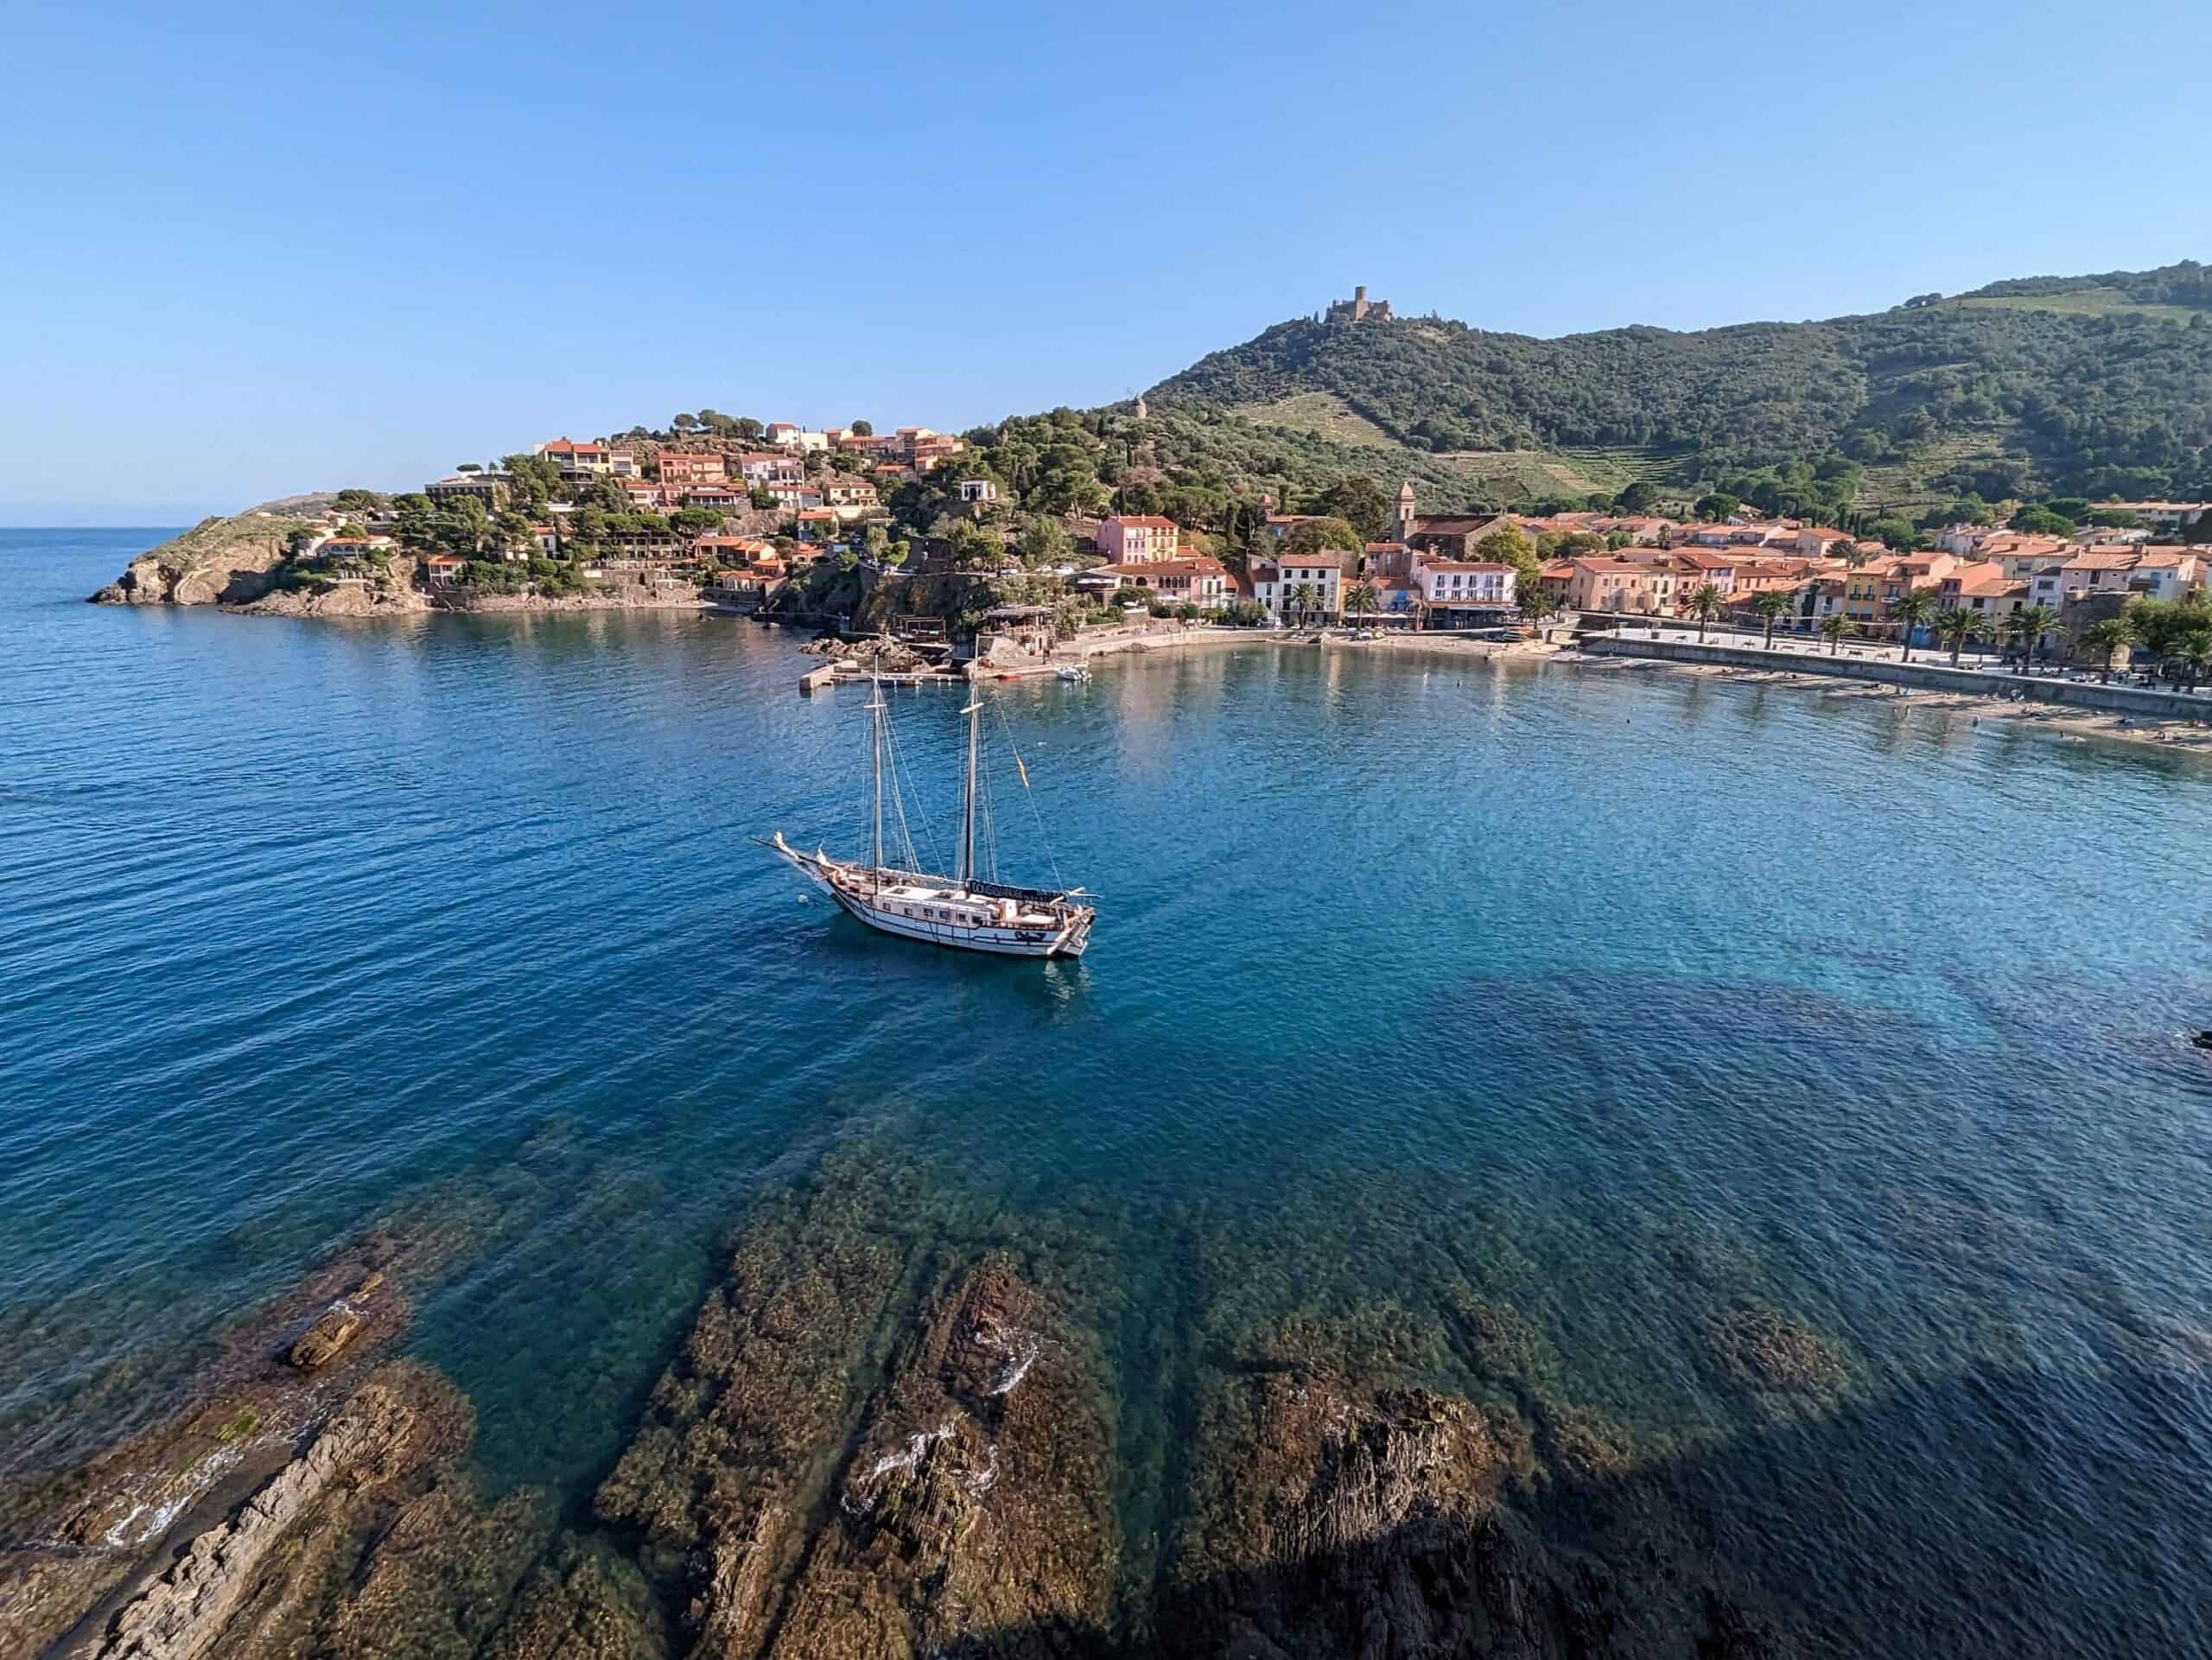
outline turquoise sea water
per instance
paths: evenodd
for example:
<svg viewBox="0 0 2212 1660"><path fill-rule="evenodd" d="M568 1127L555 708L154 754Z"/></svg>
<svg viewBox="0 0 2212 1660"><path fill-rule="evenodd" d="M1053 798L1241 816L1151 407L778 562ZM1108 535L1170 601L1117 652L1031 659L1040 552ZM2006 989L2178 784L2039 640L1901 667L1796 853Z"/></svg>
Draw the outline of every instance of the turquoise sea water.
<svg viewBox="0 0 2212 1660"><path fill-rule="evenodd" d="M684 1325L746 1195L855 1142L919 1173L948 1214L1098 1219L1129 1329L1148 1330L1179 1241L1217 1240L1250 1318L1395 1305L1447 1276L1509 1299L1541 1328L1565 1394L1627 1427L1649 1453L1617 1504L1745 1568L1854 1647L1863 1617L1952 1647L2190 1650L2212 1607L2212 1072L2183 1034L2212 1022L2205 862L2212 773L2189 760L2072 744L1909 706L1653 675L1258 648L1104 665L1090 685L998 686L988 696L1023 750L1058 869L1103 895L1094 947L1079 966L973 961L861 933L745 839L769 830L858 846L860 697L799 698L794 637L689 614L320 625L80 604L154 533L3 531L0 542L0 1438L16 1461L60 1459L132 1417L199 1334L375 1224L451 1233L410 1339L477 1398L486 1478L587 1487ZM1700 1322L1746 1301L1785 1311L1843 1355L1850 1384L1817 1409L1775 1413L1728 1396L1697 1356ZM960 737L950 695L903 694L896 715L906 759L942 810ZM1050 872L1009 777L999 779L1007 876ZM1135 1340L1120 1351L1133 1425L1156 1383Z"/></svg>

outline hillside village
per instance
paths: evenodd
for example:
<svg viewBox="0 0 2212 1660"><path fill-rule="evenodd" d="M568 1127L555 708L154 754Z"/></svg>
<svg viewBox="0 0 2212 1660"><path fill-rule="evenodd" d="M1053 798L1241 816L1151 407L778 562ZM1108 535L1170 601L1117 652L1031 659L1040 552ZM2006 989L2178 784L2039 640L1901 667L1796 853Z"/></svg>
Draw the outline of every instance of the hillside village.
<svg viewBox="0 0 2212 1660"><path fill-rule="evenodd" d="M1546 512L1423 512L1410 479L1389 498L1367 478L1340 480L1299 512L1229 480L1145 465L1140 446L1095 442L1143 427L1143 400L1112 436L1080 425L1090 445L1027 442L1005 429L954 437L923 426L829 428L682 417L666 434L545 441L491 466L466 466L406 495L343 491L292 535L276 584L309 591L410 589L429 603L464 607L500 596L593 596L615 603L707 604L833 626L891 630L920 617L971 637L987 616L1019 610L1058 637L1138 614L1227 626L1427 631L1497 630L1570 614L1586 624L1674 619L1791 633L1961 646L1975 640L2068 656L2137 644L2143 605L2187 606L2181 630L2142 641L2161 657L2200 627L2212 531L2205 502L2147 501L2020 506L1997 523L1955 522L1915 532L1910 547L1712 495L1695 504L1712 516L1560 504Z"/></svg>

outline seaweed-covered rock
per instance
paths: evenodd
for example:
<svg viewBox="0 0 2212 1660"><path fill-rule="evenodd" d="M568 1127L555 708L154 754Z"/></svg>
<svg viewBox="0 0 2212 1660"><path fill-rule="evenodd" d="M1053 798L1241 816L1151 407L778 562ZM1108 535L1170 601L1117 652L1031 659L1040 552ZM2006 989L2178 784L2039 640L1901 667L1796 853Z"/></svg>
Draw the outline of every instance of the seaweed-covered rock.
<svg viewBox="0 0 2212 1660"><path fill-rule="evenodd" d="M645 1579L635 1565L602 1552L570 1546L537 1568L516 1598L512 1611L486 1649L486 1660L664 1660L670 1650Z"/></svg>
<svg viewBox="0 0 2212 1660"><path fill-rule="evenodd" d="M1730 1385L1758 1396L1795 1396L1831 1399L1841 1392L1849 1377L1841 1348L1802 1324L1764 1304L1743 1303L1707 1318L1704 1325L1707 1357L1714 1371Z"/></svg>
<svg viewBox="0 0 2212 1660"><path fill-rule="evenodd" d="M121 1585L176 1530L196 1524L211 1503L257 1473L272 1473L291 1456L298 1441L342 1402L410 1317L408 1300L379 1269L398 1252L394 1241L372 1236L309 1275L299 1285L218 1335L213 1357L185 1379L175 1407L149 1425L83 1460L17 1477L0 1490L0 1660L20 1660L40 1652ZM334 1307L348 1287L372 1293L354 1303L351 1334L310 1373L283 1364L282 1356Z"/></svg>
<svg viewBox="0 0 2212 1660"><path fill-rule="evenodd" d="M680 1355L655 1387L640 1430L594 1499L601 1517L641 1531L649 1569L683 1572L689 1586L684 1622L701 1656L748 1656L759 1650L807 1536L807 1496L829 1475L860 1405L853 1377L906 1270L906 1244L875 1226L873 1213L843 1189L829 1189L771 1209L737 1243L728 1282L709 1294Z"/></svg>
<svg viewBox="0 0 2212 1660"><path fill-rule="evenodd" d="M791 1590L772 1654L787 1660L939 1655L965 1638L1010 1657L1058 1655L1096 1645L1108 1619L1115 1561L1112 1434L1103 1377L1094 1352L1001 1257L989 1258L948 1282L933 1301L869 1413L867 1428L838 1491L838 1503Z"/></svg>
<svg viewBox="0 0 2212 1660"><path fill-rule="evenodd" d="M284 1355L288 1364L302 1371L312 1371L329 1364L361 1331L368 1320L365 1307L380 1294L385 1280L381 1270L369 1274L349 1294L334 1301L290 1345Z"/></svg>

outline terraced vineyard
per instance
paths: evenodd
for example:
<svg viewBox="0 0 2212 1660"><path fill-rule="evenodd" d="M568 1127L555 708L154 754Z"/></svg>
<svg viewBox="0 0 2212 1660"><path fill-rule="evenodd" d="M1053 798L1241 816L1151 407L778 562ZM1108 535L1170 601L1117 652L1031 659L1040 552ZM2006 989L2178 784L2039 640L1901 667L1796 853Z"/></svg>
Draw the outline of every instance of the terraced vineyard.
<svg viewBox="0 0 2212 1660"><path fill-rule="evenodd" d="M1360 415L1334 394L1323 391L1293 395L1271 404L1244 406L1241 412L1255 423L1309 432L1338 443L1393 447L1398 442L1388 432Z"/></svg>
<svg viewBox="0 0 2212 1660"><path fill-rule="evenodd" d="M1678 473L1679 463L1690 453L1681 446L1639 446L1570 447L1561 452L1581 472L1597 481L1592 487L1618 491L1632 482L1644 482L1662 487L1682 483Z"/></svg>
<svg viewBox="0 0 2212 1660"><path fill-rule="evenodd" d="M1955 497L1959 493L1933 488L1929 480L1963 461L1999 458L2003 453L2003 429L1983 429L1915 446L1911 458L1902 462L1866 467L1861 476L1853 506L1866 513L1897 512L1912 517Z"/></svg>

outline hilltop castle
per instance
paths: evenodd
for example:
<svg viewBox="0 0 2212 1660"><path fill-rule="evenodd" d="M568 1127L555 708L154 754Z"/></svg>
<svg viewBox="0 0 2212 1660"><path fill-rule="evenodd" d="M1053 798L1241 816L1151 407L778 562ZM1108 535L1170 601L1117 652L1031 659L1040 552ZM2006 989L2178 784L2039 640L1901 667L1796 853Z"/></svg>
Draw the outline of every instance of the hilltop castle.
<svg viewBox="0 0 2212 1660"><path fill-rule="evenodd" d="M1365 285L1356 285L1352 299L1332 302L1325 315L1325 321L1332 322L1359 322L1370 320L1389 321L1394 314L1388 301L1369 301Z"/></svg>

